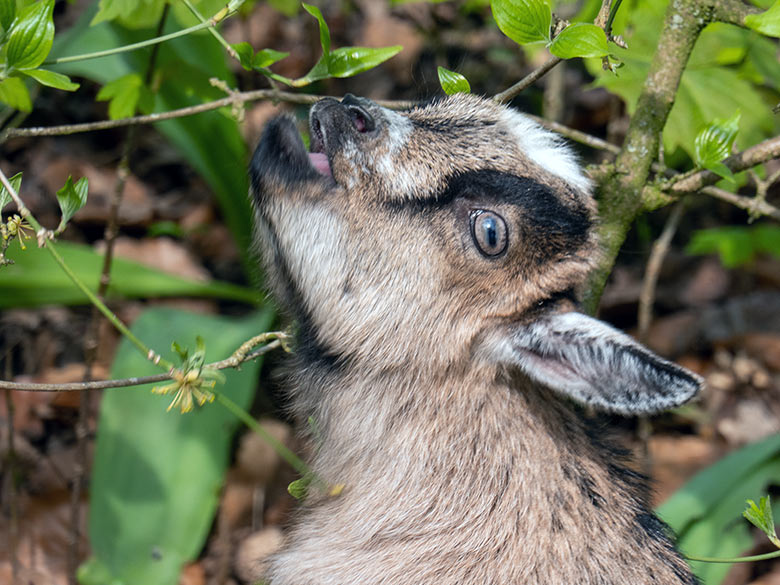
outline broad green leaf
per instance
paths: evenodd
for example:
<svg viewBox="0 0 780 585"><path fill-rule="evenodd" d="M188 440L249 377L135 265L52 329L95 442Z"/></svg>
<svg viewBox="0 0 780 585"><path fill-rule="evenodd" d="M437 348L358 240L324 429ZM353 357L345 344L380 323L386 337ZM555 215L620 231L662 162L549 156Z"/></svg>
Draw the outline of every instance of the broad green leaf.
<svg viewBox="0 0 780 585"><path fill-rule="evenodd" d="M738 110L729 119L723 120L718 119L714 120L701 129L694 141L694 160L699 166L707 168L707 165L712 165L721 161L729 156L738 132L741 114Z"/></svg>
<svg viewBox="0 0 780 585"><path fill-rule="evenodd" d="M341 78L350 77L374 67L393 57L401 51L403 47L399 45L379 48L355 47L343 47L336 49L331 52L328 67L328 72L330 76Z"/></svg>
<svg viewBox="0 0 780 585"><path fill-rule="evenodd" d="M4 185L0 185L0 211L12 200L10 194ZM10 178L9 181L15 192L18 194L21 186L22 180L22 172L19 172Z"/></svg>
<svg viewBox="0 0 780 585"><path fill-rule="evenodd" d="M0 27L2 27L3 33L7 33L11 27L16 15L16 0L0 0Z"/></svg>
<svg viewBox="0 0 780 585"><path fill-rule="evenodd" d="M25 7L20 13L10 32L6 49L6 63L9 68L22 69L30 69L38 67L47 57L51 49L54 36L54 27L52 16L54 0L39 0L39 2Z"/></svg>
<svg viewBox="0 0 780 585"><path fill-rule="evenodd" d="M62 230L73 215L85 205L87 201L88 189L88 181L86 177L83 177L74 184L70 175L69 175L64 186L57 191L56 195L62 214L62 216L58 231Z"/></svg>
<svg viewBox="0 0 780 585"><path fill-rule="evenodd" d="M764 12L759 14L751 14L745 17L744 23L748 27L762 34L773 37L780 37L780 0L776 0L770 8Z"/></svg>
<svg viewBox="0 0 780 585"><path fill-rule="evenodd" d="M0 81L0 101L17 110L29 113L32 109L32 104L28 90L22 79L18 77L10 77Z"/></svg>
<svg viewBox="0 0 780 585"><path fill-rule="evenodd" d="M229 459L230 446L239 421L233 414L216 402L188 413L166 412L171 397L154 395L147 386L106 390L102 396L90 489L89 536L92 553L98 561L82 569L87 581L96 582L89 574L90 568L108 572L113 583L156 585L177 584L182 565L196 557L202 548L212 525ZM206 360L210 362L228 357L245 340L268 329L273 317L269 310L234 319L189 313L180 310L158 308L145 311L133 324L132 330L137 336L175 362L175 352L168 350L173 339L193 349L195 338L200 335L206 339ZM245 410L252 403L261 360L244 363L240 370L223 370L226 382L217 388ZM123 339L111 370L113 379L160 373L157 369L127 341Z"/></svg>
<svg viewBox="0 0 780 585"><path fill-rule="evenodd" d="M0 284L0 310L16 307L31 307L45 305L81 305L89 303L87 299L55 262L47 250L31 246L23 253L14 246L5 254L16 263L4 268ZM135 298L202 297L232 300L249 304L260 304L261 296L254 290L219 281L199 282L171 275L143 265L116 257L112 264L111 282L108 292L108 298ZM102 256L87 246L65 242L57 242L57 249L73 272L92 290L96 290L102 267Z"/></svg>
<svg viewBox="0 0 780 585"><path fill-rule="evenodd" d="M550 6L546 0L491 0L491 7L494 18L500 30L509 38L521 45L537 41L550 41L550 31L552 15Z"/></svg>
<svg viewBox="0 0 780 585"><path fill-rule="evenodd" d="M103 86L99 92L96 99L99 101L109 101L109 117L112 119L119 119L133 116L138 105L144 85L143 81L138 73L133 73L123 76Z"/></svg>
<svg viewBox="0 0 780 585"><path fill-rule="evenodd" d="M271 49L264 49L257 52L252 61L252 66L255 70L267 67L289 56L289 52L282 52Z"/></svg>
<svg viewBox="0 0 780 585"><path fill-rule="evenodd" d="M569 59L577 57L603 57L609 53L606 36L603 29L593 24L581 23L574 23L565 28L562 32L555 37L549 48L552 54L563 59Z"/></svg>
<svg viewBox="0 0 780 585"><path fill-rule="evenodd" d="M720 162L707 162L700 165L704 168L716 174L723 179L729 182L731 185L736 186L735 178L733 173L724 163Z"/></svg>
<svg viewBox="0 0 780 585"><path fill-rule="evenodd" d="M447 69L443 67L438 67L437 71L441 87L447 95L452 95L456 93L470 93L471 89L468 80L461 74Z"/></svg>
<svg viewBox="0 0 780 585"><path fill-rule="evenodd" d="M302 6L308 13L317 19L319 27L320 38L323 55L326 60L331 51L331 41L328 27L319 8L315 6L303 3Z"/></svg>
<svg viewBox="0 0 780 585"><path fill-rule="evenodd" d="M79 88L79 84L72 82L68 76L55 72L39 68L23 71L22 73L34 79L43 85L67 91L74 91Z"/></svg>

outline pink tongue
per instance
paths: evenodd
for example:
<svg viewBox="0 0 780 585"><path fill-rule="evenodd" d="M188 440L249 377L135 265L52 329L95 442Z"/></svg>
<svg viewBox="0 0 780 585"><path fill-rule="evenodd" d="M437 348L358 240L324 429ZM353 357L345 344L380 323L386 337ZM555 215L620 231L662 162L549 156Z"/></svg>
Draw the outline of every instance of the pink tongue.
<svg viewBox="0 0 780 585"><path fill-rule="evenodd" d="M327 157L324 153L308 153L311 162L315 169L321 174L327 176L332 176L331 169Z"/></svg>

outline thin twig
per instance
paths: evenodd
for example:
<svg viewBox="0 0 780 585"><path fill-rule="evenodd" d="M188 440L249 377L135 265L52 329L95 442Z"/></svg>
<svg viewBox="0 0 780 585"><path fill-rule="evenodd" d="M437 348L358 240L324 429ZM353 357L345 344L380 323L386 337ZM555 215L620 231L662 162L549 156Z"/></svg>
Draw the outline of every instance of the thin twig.
<svg viewBox="0 0 780 585"><path fill-rule="evenodd" d="M541 118L531 114L525 114L525 116L533 120L543 127L560 134L575 141L595 149L603 150L616 155L621 151L620 147L616 145L599 138L569 127L559 123Z"/></svg>
<svg viewBox="0 0 780 585"><path fill-rule="evenodd" d="M670 245L684 212L684 202L680 201L675 204L659 237L654 243L646 267L639 298L638 317L638 336L641 342L646 342L648 332L652 319L652 311L658 277L665 257L668 252Z"/></svg>
<svg viewBox="0 0 780 585"><path fill-rule="evenodd" d="M506 90L495 95L492 99L499 103L503 103L508 102L544 75L563 60L561 58L553 56L542 65L527 75L518 82Z"/></svg>
<svg viewBox="0 0 780 585"><path fill-rule="evenodd" d="M738 195L722 189L712 186L700 188L699 192L727 202L739 208L755 214L768 216L780 221L780 209L757 198Z"/></svg>
<svg viewBox="0 0 780 585"><path fill-rule="evenodd" d="M727 158L722 161L732 172L739 172L751 168L774 158L780 157L780 135L766 140L743 151ZM701 170L677 180L673 179L662 185L662 189L676 194L699 191L703 187L713 184L721 180L720 176L708 170Z"/></svg>
<svg viewBox="0 0 780 585"><path fill-rule="evenodd" d="M102 380L87 382L59 383L55 384L41 383L28 383L0 380L0 389L36 392L63 392L93 390L128 387L165 381L173 379L172 372L147 376L108 380ZM279 337L264 346L245 354L243 358L235 360L233 356L224 360L204 365L203 369L226 369L254 359L282 346L281 338L287 334L280 332L274 332L265 335L271 336L275 335Z"/></svg>
<svg viewBox="0 0 780 585"><path fill-rule="evenodd" d="M149 124L192 115L234 105L234 104L260 100L269 100L302 105L311 105L327 96L303 94L299 94L268 89L262 89L244 92L238 92L228 97L205 103L169 111L134 117L77 124L45 127L19 128L10 128L0 133L0 144L9 138L25 137L68 135L85 132L145 124ZM407 109L413 107L417 102L407 101L378 100L376 104L392 109Z"/></svg>

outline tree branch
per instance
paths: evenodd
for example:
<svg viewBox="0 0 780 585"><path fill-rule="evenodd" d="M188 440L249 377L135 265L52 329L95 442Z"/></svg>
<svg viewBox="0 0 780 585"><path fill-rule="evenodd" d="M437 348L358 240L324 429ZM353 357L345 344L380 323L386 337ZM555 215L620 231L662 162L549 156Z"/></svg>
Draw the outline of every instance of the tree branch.
<svg viewBox="0 0 780 585"><path fill-rule="evenodd" d="M8 128L0 133L0 143L5 142L8 138L65 135L144 124L149 124L192 115L248 102L266 99L281 102L305 105L312 105L325 96L292 93L269 89L243 92L238 92L228 97L205 103L169 111L134 117L77 124L45 127L17 128ZM377 100L377 104L393 109L405 109L413 106L416 102Z"/></svg>
<svg viewBox="0 0 780 585"><path fill-rule="evenodd" d="M722 162L733 172L739 172L756 166L774 158L780 157L780 136L775 136L728 158ZM707 186L712 185L721 180L720 176L708 170L703 170L691 175L685 176L677 180L672 179L661 186L662 189L674 194L683 194L698 191Z"/></svg>
<svg viewBox="0 0 780 585"><path fill-rule="evenodd" d="M780 221L780 209L759 198L742 196L730 192L713 186L707 186L700 189L700 192L707 195L727 202L758 216L763 215L770 217Z"/></svg>
<svg viewBox="0 0 780 585"><path fill-rule="evenodd" d="M598 267L591 273L584 302L586 310L594 313L602 291L627 232L637 215L642 211L643 203L642 192L659 149L661 133L673 104L683 72L701 30L711 20L712 10L695 0L673 0L669 4L655 54L652 59L623 147L615 162L615 172L603 184L599 208L601 219L599 230L602 252Z"/></svg>
<svg viewBox="0 0 780 585"><path fill-rule="evenodd" d="M733 24L742 27L746 26L744 24L745 17L751 14L756 14L762 12L760 9L746 4L739 0L717 0L713 6L713 20L715 21Z"/></svg>
<svg viewBox="0 0 780 585"><path fill-rule="evenodd" d="M553 56L542 65L527 75L518 82L506 90L495 95L492 99L499 103L503 103L508 102L548 72L559 63L563 60L561 58Z"/></svg>
<svg viewBox="0 0 780 585"><path fill-rule="evenodd" d="M165 381L173 379L172 372L153 375L122 379L67 383L50 384L42 383L24 383L0 380L0 389L37 392L58 392L96 390L134 386ZM204 365L202 369L226 369L254 359L283 345L281 339L287 339L287 334L282 332L272 332L264 335L269 338L278 337L266 345L249 353L239 354L244 346L235 352L230 358Z"/></svg>

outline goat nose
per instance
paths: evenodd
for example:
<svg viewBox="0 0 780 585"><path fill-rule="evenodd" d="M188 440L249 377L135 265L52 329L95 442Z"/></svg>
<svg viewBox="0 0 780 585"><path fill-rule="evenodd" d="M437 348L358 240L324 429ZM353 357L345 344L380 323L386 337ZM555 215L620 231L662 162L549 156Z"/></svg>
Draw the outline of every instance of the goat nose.
<svg viewBox="0 0 780 585"><path fill-rule="evenodd" d="M376 127L375 120L368 111L361 103L361 101L353 95L348 93L342 98L341 104L346 107L353 125L359 133L365 133L373 131Z"/></svg>

